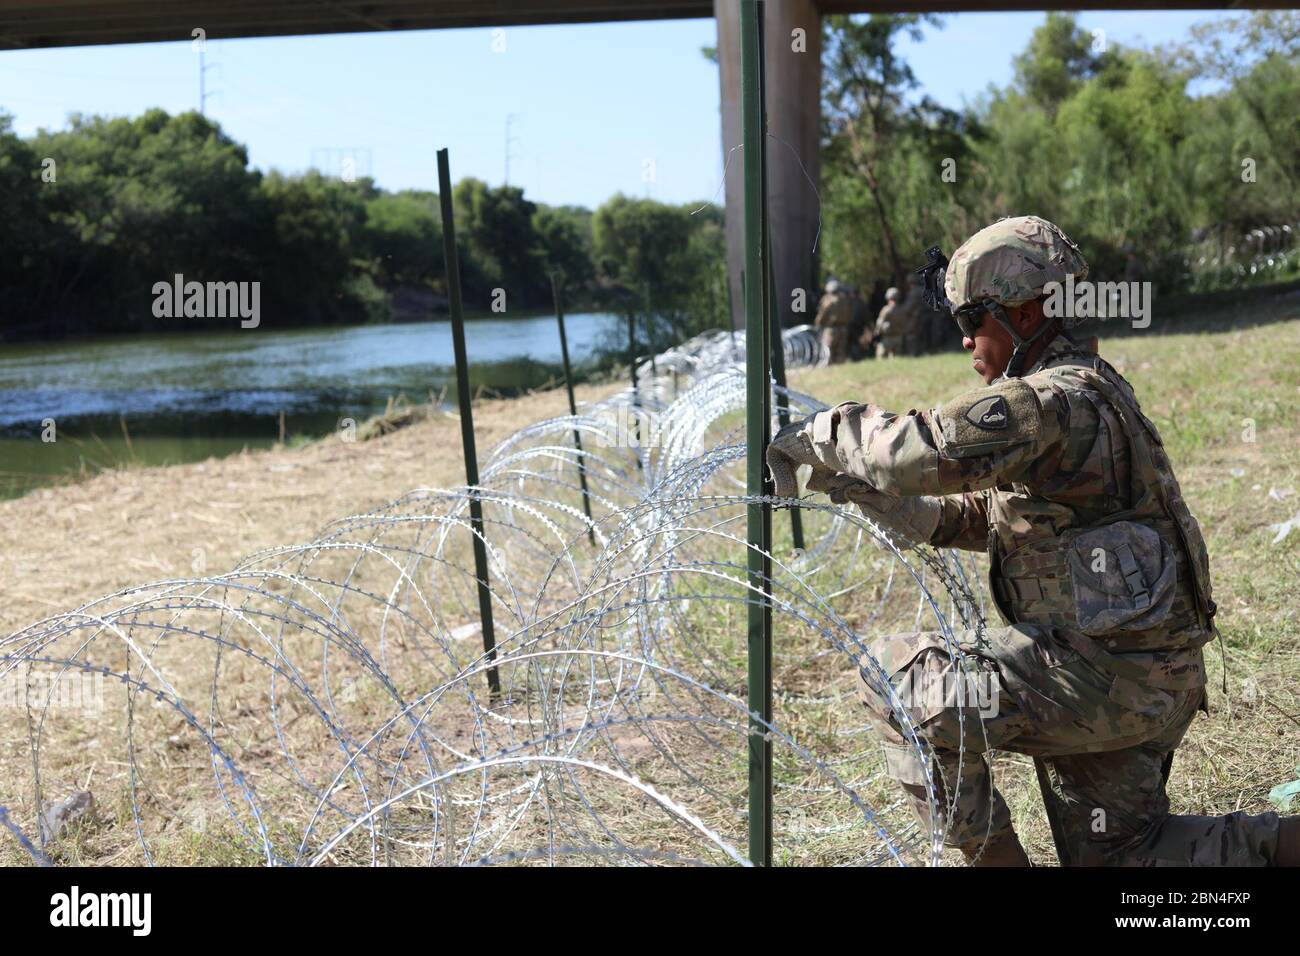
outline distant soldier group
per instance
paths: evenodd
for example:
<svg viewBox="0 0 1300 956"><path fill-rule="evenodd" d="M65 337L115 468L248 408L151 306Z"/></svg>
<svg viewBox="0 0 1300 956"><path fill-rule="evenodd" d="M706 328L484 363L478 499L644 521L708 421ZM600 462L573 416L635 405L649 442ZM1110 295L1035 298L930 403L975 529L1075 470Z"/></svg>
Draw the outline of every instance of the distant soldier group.
<svg viewBox="0 0 1300 956"><path fill-rule="evenodd" d="M932 320L936 314L925 308L919 277L910 275L906 295L893 286L885 292L885 300L874 323L870 322L870 308L854 288L845 286L832 277L826 284L824 293L819 301L814 325L821 331L823 346L830 364L872 356L883 358L899 355L920 355L936 344L934 332L939 330Z"/></svg>

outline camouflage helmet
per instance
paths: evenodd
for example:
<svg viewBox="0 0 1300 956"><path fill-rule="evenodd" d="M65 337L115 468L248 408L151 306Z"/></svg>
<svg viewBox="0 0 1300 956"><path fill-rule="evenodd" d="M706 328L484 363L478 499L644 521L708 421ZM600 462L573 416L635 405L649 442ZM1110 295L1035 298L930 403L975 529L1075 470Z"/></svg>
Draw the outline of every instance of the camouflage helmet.
<svg viewBox="0 0 1300 956"><path fill-rule="evenodd" d="M948 264L944 281L944 293L954 309L993 299L1006 307L1014 307L1042 295L1044 286L1052 281L1064 283L1068 274L1078 281L1087 277L1088 267L1077 246L1054 224L1036 216L1002 218L974 234L955 251Z"/></svg>

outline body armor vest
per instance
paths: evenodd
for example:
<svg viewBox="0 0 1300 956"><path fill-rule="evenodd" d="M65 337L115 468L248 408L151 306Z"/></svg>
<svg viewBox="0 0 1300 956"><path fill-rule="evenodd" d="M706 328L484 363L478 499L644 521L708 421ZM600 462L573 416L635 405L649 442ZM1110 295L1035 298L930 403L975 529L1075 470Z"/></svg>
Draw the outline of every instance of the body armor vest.
<svg viewBox="0 0 1300 956"><path fill-rule="evenodd" d="M1197 649L1213 638L1215 605L1212 600L1207 553L1198 523L1187 508L1156 429L1139 408L1129 383L1110 365L1090 351L1051 356L1051 384L1067 394L1089 392L1091 399L1101 398L1122 427L1130 449L1128 507L1052 537L1034 539L1004 554L993 519L989 521L990 591L1002 615L1009 622L1051 626L1075 632L1071 643L1079 647L1078 634L1087 635L1091 646L1111 654Z"/></svg>

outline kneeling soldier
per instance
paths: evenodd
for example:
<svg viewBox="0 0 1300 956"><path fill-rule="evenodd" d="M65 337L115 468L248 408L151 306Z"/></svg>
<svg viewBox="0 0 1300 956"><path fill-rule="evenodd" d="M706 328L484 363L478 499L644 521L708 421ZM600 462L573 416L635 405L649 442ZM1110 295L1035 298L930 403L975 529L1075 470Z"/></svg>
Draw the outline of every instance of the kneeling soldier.
<svg viewBox="0 0 1300 956"><path fill-rule="evenodd" d="M991 783L986 753L997 748L1036 757L1056 806L1054 831L1064 862L1082 865L1295 865L1300 857L1300 818L1234 813L1222 816L1170 815L1166 787L1174 752L1198 710L1207 708L1202 647L1216 635L1207 552L1153 423L1142 413L1130 384L1092 348L1070 336L1074 321L1044 314L1045 285L1088 275L1080 250L1055 225L1033 216L1000 220L967 240L948 262L932 249L928 297L951 310L984 385L929 411L895 414L870 404L844 403L779 431L767 453L779 494L794 497L793 468L813 465L809 488L858 505L866 515L911 542L989 552L991 595L1005 625L956 633L956 649L938 632L889 635L872 643L875 665L860 668L861 695L883 736L887 767L928 825L931 803L927 779L935 781L939 808L950 808L945 841L981 865L1028 865L1004 800ZM928 769L906 742L889 697L903 705L934 756ZM973 674L994 688L993 709L977 705L953 689L967 686Z"/></svg>

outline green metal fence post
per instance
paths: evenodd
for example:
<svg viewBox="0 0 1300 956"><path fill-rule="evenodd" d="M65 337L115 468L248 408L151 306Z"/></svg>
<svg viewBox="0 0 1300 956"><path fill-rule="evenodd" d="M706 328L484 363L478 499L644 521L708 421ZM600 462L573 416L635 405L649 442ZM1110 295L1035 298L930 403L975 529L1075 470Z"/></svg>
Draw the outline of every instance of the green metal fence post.
<svg viewBox="0 0 1300 956"><path fill-rule="evenodd" d="M767 260L770 321L771 361L773 378L777 387L776 404L778 423L782 428L790 423L789 397L785 392L787 385L784 358L784 345L776 285L773 256L769 255ZM804 549L804 540L800 508L794 507L789 509L793 549L800 551ZM769 254L772 247L769 223L767 235Z"/></svg>
<svg viewBox="0 0 1300 956"><path fill-rule="evenodd" d="M650 288L649 283L644 283L643 290L645 325L647 332L647 340L650 357L652 377L651 393L654 397L658 379L657 374L657 336L655 318L651 306Z"/></svg>
<svg viewBox="0 0 1300 956"><path fill-rule="evenodd" d="M489 581L472 414L463 321L462 299L454 224L448 151L445 147L437 152L441 215L454 353L457 371L457 386L467 484L470 490L470 514L484 652L489 661L495 661L496 653ZM486 673L491 696L496 699L500 693L499 672L494 664Z"/></svg>
<svg viewBox="0 0 1300 956"><path fill-rule="evenodd" d="M628 334L628 351L632 390L632 406L635 411L629 430L635 429L636 464L639 470L643 468L640 444L641 435L640 422L640 410L641 406L637 372L637 356L635 334L635 313L630 304L627 311ZM626 437L629 443L633 443L633 436L630 432Z"/></svg>
<svg viewBox="0 0 1300 956"><path fill-rule="evenodd" d="M770 330L766 265L770 250L766 249L765 136L762 6L759 0L742 0L741 11L742 121L744 147L746 370L747 414L747 492L752 497L772 494L764 462L771 426ZM748 753L749 775L749 858L754 865L770 866L772 846L772 749L766 732L771 720L771 614L770 593L771 508L767 503L754 501L747 507L748 571L748 708L751 714Z"/></svg>
<svg viewBox="0 0 1300 956"><path fill-rule="evenodd" d="M551 273L550 278L561 348L562 364L571 416L576 417L576 405L573 387L564 316L557 274ZM592 545L596 544L594 528L590 523L591 514L585 462L582 446L580 431L575 425L573 434L577 455L584 512L588 521L588 536Z"/></svg>

